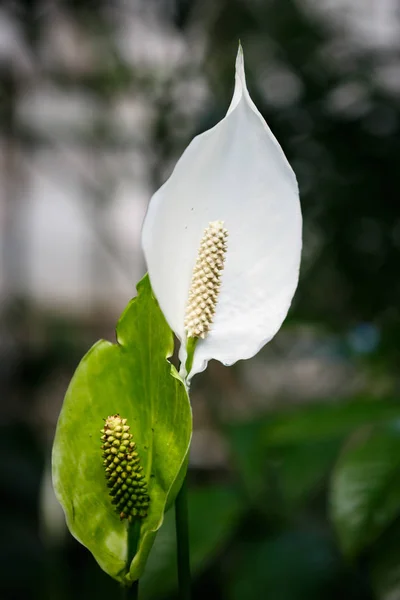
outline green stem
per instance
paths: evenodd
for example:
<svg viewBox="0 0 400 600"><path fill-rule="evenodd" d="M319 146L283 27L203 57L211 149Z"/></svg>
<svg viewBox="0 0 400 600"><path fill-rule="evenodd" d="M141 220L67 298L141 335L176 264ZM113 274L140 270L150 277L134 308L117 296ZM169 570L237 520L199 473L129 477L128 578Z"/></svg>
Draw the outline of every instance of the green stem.
<svg viewBox="0 0 400 600"><path fill-rule="evenodd" d="M121 600L138 600L139 580L136 580L130 587L124 586L121 587Z"/></svg>
<svg viewBox="0 0 400 600"><path fill-rule="evenodd" d="M177 563L178 571L179 593L179 600L190 600L191 594L191 583L190 564L189 541L188 512L187 491L186 476L175 501L176 538L177 542Z"/></svg>
<svg viewBox="0 0 400 600"><path fill-rule="evenodd" d="M187 376L190 373L193 363L194 354L199 338L189 337L187 340L187 344L186 348L187 352L187 357L185 366L186 374Z"/></svg>
<svg viewBox="0 0 400 600"><path fill-rule="evenodd" d="M128 561L127 559L128 570L132 561L136 554L138 546L140 536L141 524L140 520L133 520L133 522L128 525Z"/></svg>
<svg viewBox="0 0 400 600"><path fill-rule="evenodd" d="M128 524L128 558L127 562L128 568L136 553L140 536L141 522L135 519L132 523ZM139 580L136 580L129 586L122 585L121 590L121 596L122 600L138 600Z"/></svg>

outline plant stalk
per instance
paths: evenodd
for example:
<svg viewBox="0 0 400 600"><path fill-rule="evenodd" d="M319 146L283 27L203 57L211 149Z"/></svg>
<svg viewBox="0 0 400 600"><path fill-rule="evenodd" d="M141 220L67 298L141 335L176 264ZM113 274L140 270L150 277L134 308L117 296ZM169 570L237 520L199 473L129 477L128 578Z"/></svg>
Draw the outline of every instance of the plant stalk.
<svg viewBox="0 0 400 600"><path fill-rule="evenodd" d="M191 582L190 563L189 540L188 513L187 488L187 477L185 477L181 488L176 498L175 503L176 536L177 546L177 560L179 591L179 600L190 600L191 596Z"/></svg>
<svg viewBox="0 0 400 600"><path fill-rule="evenodd" d="M184 372L185 370L184 378L186 378L189 374L192 368L193 362L194 354L199 338L195 337L190 337L187 341L187 357ZM185 383L188 385L188 382Z"/></svg>
<svg viewBox="0 0 400 600"><path fill-rule="evenodd" d="M128 560L127 562L128 568L137 551L138 544L140 535L140 521L134 521L130 525L128 522ZM139 580L135 580L131 586L121 585L121 600L138 600L139 584Z"/></svg>
<svg viewBox="0 0 400 600"><path fill-rule="evenodd" d="M121 600L138 600L139 582L139 580L137 580L129 587L125 586L121 586Z"/></svg>

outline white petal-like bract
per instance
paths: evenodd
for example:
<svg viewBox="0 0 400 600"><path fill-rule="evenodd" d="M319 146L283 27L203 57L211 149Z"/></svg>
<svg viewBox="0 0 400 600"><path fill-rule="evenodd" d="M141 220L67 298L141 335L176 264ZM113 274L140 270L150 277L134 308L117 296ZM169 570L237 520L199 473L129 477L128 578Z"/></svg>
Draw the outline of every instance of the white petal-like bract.
<svg viewBox="0 0 400 600"><path fill-rule="evenodd" d="M276 334L286 316L298 282L302 240L302 219L296 178L280 146L251 99L246 86L242 51L240 47L236 62L235 90L227 115L213 128L194 138L176 165L172 175L151 199L143 227L142 242L153 291L170 326L182 342L180 357L185 362L185 314L192 274L202 236L210 222L222 220L229 234L221 286L212 327L205 339L200 339L197 345L190 377L204 369L211 358L228 365L251 357Z"/></svg>

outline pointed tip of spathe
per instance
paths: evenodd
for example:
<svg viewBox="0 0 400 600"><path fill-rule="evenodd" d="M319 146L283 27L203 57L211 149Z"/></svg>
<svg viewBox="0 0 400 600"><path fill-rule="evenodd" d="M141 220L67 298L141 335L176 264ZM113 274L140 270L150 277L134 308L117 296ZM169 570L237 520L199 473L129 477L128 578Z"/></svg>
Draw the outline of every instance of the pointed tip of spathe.
<svg viewBox="0 0 400 600"><path fill-rule="evenodd" d="M236 77L240 79L243 84L245 85L245 79L244 60L244 56L243 49L240 38L238 44L238 49L236 59L235 69Z"/></svg>
<svg viewBox="0 0 400 600"><path fill-rule="evenodd" d="M227 116L234 110L240 101L243 96L243 94L247 94L246 80L245 76L244 63L244 57L242 45L239 39L235 67L235 84L233 96L229 107L227 112Z"/></svg>

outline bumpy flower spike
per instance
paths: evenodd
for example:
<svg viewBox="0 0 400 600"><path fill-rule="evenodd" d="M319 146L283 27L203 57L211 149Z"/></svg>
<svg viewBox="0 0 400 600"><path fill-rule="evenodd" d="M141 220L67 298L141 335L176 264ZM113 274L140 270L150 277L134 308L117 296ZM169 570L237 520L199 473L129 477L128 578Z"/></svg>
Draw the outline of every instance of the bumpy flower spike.
<svg viewBox="0 0 400 600"><path fill-rule="evenodd" d="M194 267L184 323L188 338L200 338L204 339L209 331L213 321L219 293L227 246L228 231L224 227L223 221L212 221L205 230L201 241L197 259Z"/></svg>
<svg viewBox="0 0 400 600"><path fill-rule="evenodd" d="M140 519L146 517L150 499L147 493L147 484L144 477L143 468L140 464L140 459L136 450L136 445L133 441L127 421L117 414L108 417L105 421L104 429L101 430L103 443L102 447L107 484L110 489L110 495L118 513L121 519L128 519L130 523L133 518Z"/></svg>

